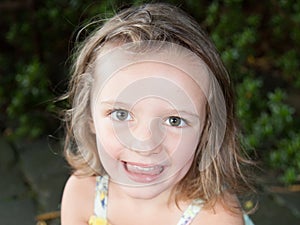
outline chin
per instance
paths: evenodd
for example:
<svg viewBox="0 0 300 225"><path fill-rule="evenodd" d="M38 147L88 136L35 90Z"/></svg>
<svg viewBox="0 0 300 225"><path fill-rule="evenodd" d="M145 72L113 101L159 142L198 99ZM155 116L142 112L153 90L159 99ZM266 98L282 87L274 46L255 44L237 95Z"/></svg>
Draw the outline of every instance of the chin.
<svg viewBox="0 0 300 225"><path fill-rule="evenodd" d="M128 195L133 198L138 199L150 200L155 198L164 193L165 194L171 190L171 187L168 185L164 183L159 183L161 184L156 184L147 186L133 187L129 187L127 186L122 188L127 194Z"/></svg>

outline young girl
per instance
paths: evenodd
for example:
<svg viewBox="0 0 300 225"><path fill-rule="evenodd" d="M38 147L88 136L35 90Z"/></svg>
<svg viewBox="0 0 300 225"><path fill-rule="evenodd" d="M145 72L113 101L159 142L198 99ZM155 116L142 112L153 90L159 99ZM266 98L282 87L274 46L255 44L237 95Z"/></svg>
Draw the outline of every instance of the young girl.
<svg viewBox="0 0 300 225"><path fill-rule="evenodd" d="M87 38L79 50L75 61L73 74L68 95L73 107L66 112L67 132L65 153L68 161L75 171L66 184L63 196L61 219L62 225L98 225L102 224L121 225L140 224L144 225L189 224L214 224L233 225L252 224L241 208L237 196L248 190L249 186L241 168L249 162L240 155L235 122L234 107L229 77L213 44L195 21L178 8L165 4L148 4L138 7L133 7L122 11L108 21Z"/></svg>

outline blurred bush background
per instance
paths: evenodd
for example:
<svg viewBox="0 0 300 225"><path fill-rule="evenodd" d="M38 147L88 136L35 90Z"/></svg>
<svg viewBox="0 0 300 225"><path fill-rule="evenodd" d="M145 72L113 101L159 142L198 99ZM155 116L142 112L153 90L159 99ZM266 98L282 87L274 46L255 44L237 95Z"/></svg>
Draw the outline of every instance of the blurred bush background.
<svg viewBox="0 0 300 225"><path fill-rule="evenodd" d="M260 1L246 0L200 0L172 1L164 1L180 6L198 20L203 27L210 35L217 47L231 75L235 87L237 104L237 111L243 135L242 141L249 155L260 161L264 168L278 174L278 181L287 184L299 181L300 169L300 100L300 1L286 0L265 0ZM5 1L1 0L0 5L0 124L1 135L11 142L27 139L37 139L43 136L50 135L61 137L63 132L57 114L63 103L55 103L55 99L65 92L69 75L70 59L77 33L83 25L96 19L109 17L116 11L122 8L143 1L122 1L118 0L98 1L72 0L33 0ZM81 32L80 41L89 32Z"/></svg>

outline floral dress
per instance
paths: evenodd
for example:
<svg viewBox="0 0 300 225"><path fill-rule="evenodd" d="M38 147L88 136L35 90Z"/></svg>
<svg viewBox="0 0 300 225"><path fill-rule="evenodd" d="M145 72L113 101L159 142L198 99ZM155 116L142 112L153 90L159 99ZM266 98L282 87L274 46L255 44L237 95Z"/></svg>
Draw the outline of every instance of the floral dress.
<svg viewBox="0 0 300 225"><path fill-rule="evenodd" d="M96 193L94 205L94 215L90 217L89 221L89 225L109 225L108 221L107 220L107 203L108 189L108 185L109 181L108 176L98 176L96 179ZM177 225L190 225L193 220L199 212L201 210L202 202L201 200L194 200L183 213ZM244 215L244 217L245 225L254 225L250 219L247 215Z"/></svg>
<svg viewBox="0 0 300 225"><path fill-rule="evenodd" d="M98 176L96 179L96 194L94 204L94 215L90 217L89 221L89 225L108 225L107 218L107 206L108 180L108 176Z"/></svg>

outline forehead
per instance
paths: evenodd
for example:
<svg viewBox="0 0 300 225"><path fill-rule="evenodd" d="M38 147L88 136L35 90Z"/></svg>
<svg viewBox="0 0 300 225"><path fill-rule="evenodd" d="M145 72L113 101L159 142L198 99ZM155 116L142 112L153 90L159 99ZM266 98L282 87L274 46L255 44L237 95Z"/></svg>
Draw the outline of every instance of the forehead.
<svg viewBox="0 0 300 225"><path fill-rule="evenodd" d="M166 82L161 82L168 80L171 85L175 85L180 89L184 89L198 95L200 95L201 90L206 97L207 95L209 87L210 79L207 67L205 63L191 51L181 46L172 43L164 42L146 41L148 42L131 43L115 46L111 45L111 50L107 47L99 54L95 64L94 76L95 84L93 90L93 96L97 92L103 92L110 85L110 90L117 90L125 86L129 89L128 85L143 80L143 79L152 77L151 82L148 78L148 83L151 83L154 87L158 86L162 83L167 84ZM148 89L151 85L147 85Z"/></svg>
<svg viewBox="0 0 300 225"><path fill-rule="evenodd" d="M129 65L117 71L108 78L104 83L96 82L95 92L100 91L102 96L106 96L111 98L115 98L120 95L120 92L127 91L137 94L138 93L143 93L146 95L154 95L158 97L166 96L165 92L169 92L171 96L175 97L183 93L193 98L201 97L203 94L201 89L197 83L192 78L176 67L159 62L152 62L146 61ZM100 72L98 76L102 76Z"/></svg>

